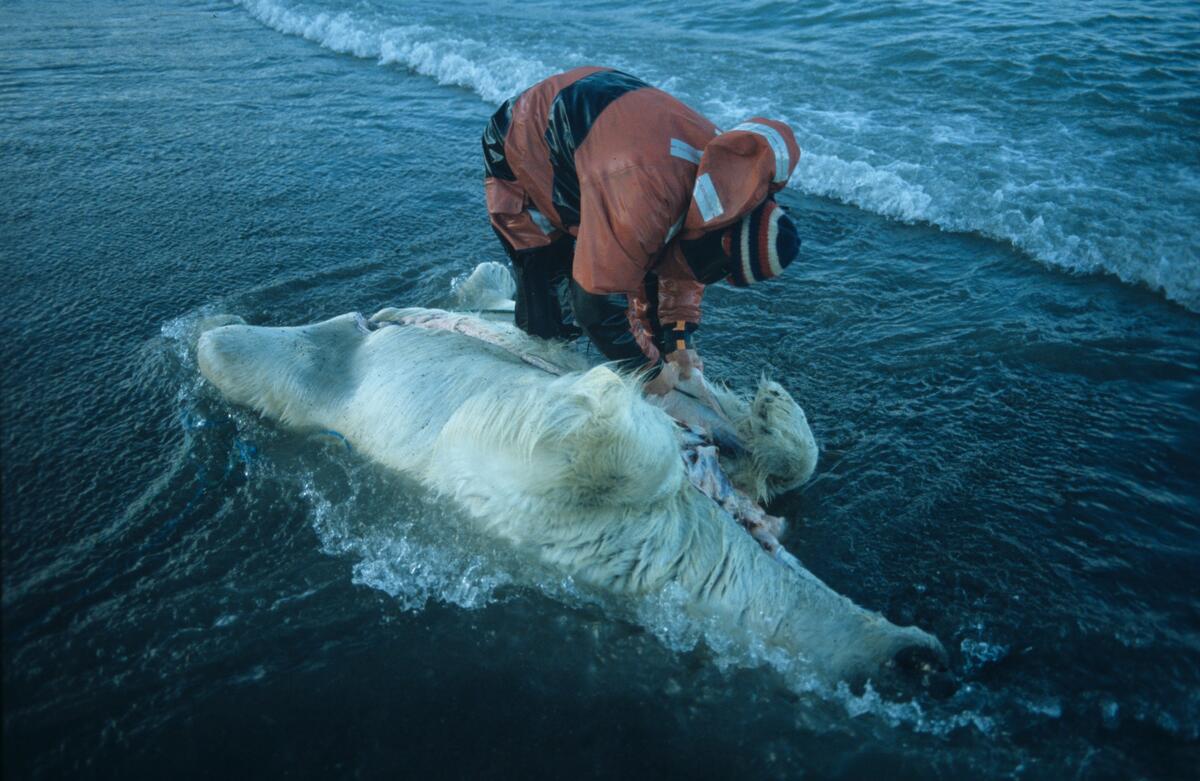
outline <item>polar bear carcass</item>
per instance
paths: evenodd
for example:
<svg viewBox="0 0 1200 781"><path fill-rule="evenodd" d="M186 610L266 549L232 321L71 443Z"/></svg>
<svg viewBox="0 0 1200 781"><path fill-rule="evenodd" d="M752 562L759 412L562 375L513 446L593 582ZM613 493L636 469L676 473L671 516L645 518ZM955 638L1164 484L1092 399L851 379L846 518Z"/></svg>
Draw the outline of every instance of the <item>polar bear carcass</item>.
<svg viewBox="0 0 1200 781"><path fill-rule="evenodd" d="M581 358L506 326L477 321L508 341L509 350L459 333L400 324L380 326L434 310L386 310L368 322L353 313L308 326L276 328L231 324L204 330L197 345L200 372L232 402L250 407L288 427L336 430L366 456L412 476L465 509L483 529L589 587L620 595L650 594L672 586L688 595L687 610L702 620L719 622L748 644L778 648L830 681L871 678L898 659L936 660L944 654L937 639L915 627L899 627L839 595L807 571L790 569L769 556L722 508L688 483L681 455L680 429L663 411L643 399L636 380L604 366L576 369L557 376L531 364L549 360L567 369ZM759 500L806 480L815 462L815 448L801 410L777 384L764 382L752 403L728 398L749 448L728 472Z"/></svg>

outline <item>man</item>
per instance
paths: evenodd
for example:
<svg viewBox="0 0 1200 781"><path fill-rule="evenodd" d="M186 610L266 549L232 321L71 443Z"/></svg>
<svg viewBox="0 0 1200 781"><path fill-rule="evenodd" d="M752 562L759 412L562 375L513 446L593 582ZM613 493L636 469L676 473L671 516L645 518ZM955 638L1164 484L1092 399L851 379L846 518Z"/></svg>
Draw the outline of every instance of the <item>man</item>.
<svg viewBox="0 0 1200 781"><path fill-rule="evenodd" d="M584 66L549 78L504 103L491 118L482 137L487 205L492 225L512 260L517 284L516 324L528 333L545 338L575 338L581 328L605 356L631 367L653 366L657 371L646 392L665 393L702 363L692 347L704 286L725 279L739 287L776 276L797 256L800 242L794 225L771 197L784 187L801 154L791 130L783 123L756 117L722 134L711 122L670 95L618 70Z"/></svg>

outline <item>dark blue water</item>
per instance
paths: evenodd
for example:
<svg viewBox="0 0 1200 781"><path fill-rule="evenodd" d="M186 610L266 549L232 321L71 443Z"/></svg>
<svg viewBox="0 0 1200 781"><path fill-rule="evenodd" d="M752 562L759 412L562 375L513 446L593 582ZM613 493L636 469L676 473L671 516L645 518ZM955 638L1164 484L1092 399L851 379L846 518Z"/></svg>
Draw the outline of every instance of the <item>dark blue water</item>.
<svg viewBox="0 0 1200 781"><path fill-rule="evenodd" d="M490 44L513 7L482 13L444 3L437 12L380 3L342 7L176 2L62 2L0 7L0 219L2 394L4 765L5 777L281 775L655 775L806 777L1191 777L1200 759L1200 318L1195 314L1196 244L1195 40L1190 6L1097 7L1061 23L1003 5L959 21L933 5L890 15L824 7L760 5L700 21L665 3L645 10L595 6L554 17L579 34L567 44L540 25L553 11L535 3L507 43L508 69ZM286 433L224 403L198 380L188 337L204 312L233 311L256 323L289 324L388 305L447 305L452 282L482 260L501 258L484 216L476 143L492 99L535 71L606 56L677 90L713 116L775 102L817 162L783 198L803 224L805 258L769 289L710 291L702 347L713 374L748 385L765 369L804 404L823 450L816 482L771 507L793 520L785 544L831 586L900 623L918 623L946 643L959 689L950 699L883 700L871 691L815 687L802 673L728 651L669 611L621 619L556 583L527 583L507 554L484 547L456 512L327 438ZM1044 252L989 200L999 147L987 136L947 135L926 159L894 123L916 103L969 126L1012 137L1024 156L997 187L1069 263ZM939 61L985 32L1052 70L963 92L990 65ZM814 68L815 46L829 67L794 88L734 91L719 68ZM924 212L895 211L871 199L870 181L929 196ZM662 27L705 50L706 73L673 48L647 46ZM1011 128L1051 131L1056 93L1067 134L1055 148ZM856 101L872 125L813 118ZM1094 165L1091 132L1114 140L1110 165ZM597 19L621 20L629 34L582 35ZM1069 171L1070 192L1045 189L1050 169ZM360 30L360 52L328 32ZM1098 254L1069 255L1073 234Z"/></svg>

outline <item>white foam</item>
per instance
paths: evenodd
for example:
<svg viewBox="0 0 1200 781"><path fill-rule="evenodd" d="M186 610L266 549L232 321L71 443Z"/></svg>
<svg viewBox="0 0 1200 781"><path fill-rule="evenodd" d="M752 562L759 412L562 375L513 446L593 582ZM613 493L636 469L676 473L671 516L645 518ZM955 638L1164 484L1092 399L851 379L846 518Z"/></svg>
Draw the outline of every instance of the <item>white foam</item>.
<svg viewBox="0 0 1200 781"><path fill-rule="evenodd" d="M808 194L828 197L906 223L926 223L953 232L974 233L1008 243L1050 267L1081 273L1106 272L1129 284L1142 284L1193 311L1200 311L1200 258L1195 247L1189 251L1174 235L1135 234L1134 225L1145 216L1129 213L1122 215L1110 204L1119 225L1106 225L1096 221L1086 225L1069 206L1056 202L1053 194L1020 193L1025 197L1013 197L1013 193L1026 188L1012 186L974 197L967 185L942 181L938 198L914 179L935 179L941 174L902 162L880 167L861 160L845 160L836 154L804 153L789 184Z"/></svg>
<svg viewBox="0 0 1200 781"><path fill-rule="evenodd" d="M808 153L803 156L789 183L807 193L829 197L896 219L908 222L931 221L933 198L920 186L909 182L897 173L877 168L863 161L846 161L834 155Z"/></svg>
<svg viewBox="0 0 1200 781"><path fill-rule="evenodd" d="M713 663L723 671L738 668L766 667L779 674L788 688L799 694L815 695L820 700L837 705L852 719L869 714L893 727L904 726L919 732L943 736L966 726L988 735L995 727L995 719L969 706L932 711L916 699L894 701L882 697L868 681L862 693L856 693L843 681L832 686L815 676L805 660L759 642L747 644L732 637L718 622L701 620L689 614L689 596L676 586L668 586L659 593L645 597L635 605L634 620L648 630L665 646L676 653L687 653L702 644L710 651Z"/></svg>
<svg viewBox="0 0 1200 781"><path fill-rule="evenodd" d="M496 589L511 582L511 577L494 563L455 546L422 539L421 529L446 527L445 518L363 524L358 515L371 512L357 498L361 478L354 478L354 493L345 501L333 502L324 493L313 476L305 475L301 483L301 495L311 504L314 527L326 553L349 556L358 560L352 566L352 582L382 591L395 599L402 610L421 611L431 599L469 609L480 608L494 601Z"/></svg>
<svg viewBox="0 0 1200 781"><path fill-rule="evenodd" d="M971 673L976 672L985 665L994 663L1002 659L1007 655L1009 650L1007 646L996 643L989 643L982 640L976 640L965 638L961 641L960 648L964 661L964 670Z"/></svg>
<svg viewBox="0 0 1200 781"><path fill-rule="evenodd" d="M366 59L376 59L381 65L397 64L434 79L441 84L468 88L489 103L499 103L530 85L552 74L556 69L537 60L525 58L468 37L448 36L430 27L422 25L388 26L349 12L323 12L307 13L293 9L277 0L237 0L256 20L280 32L304 38L332 51Z"/></svg>

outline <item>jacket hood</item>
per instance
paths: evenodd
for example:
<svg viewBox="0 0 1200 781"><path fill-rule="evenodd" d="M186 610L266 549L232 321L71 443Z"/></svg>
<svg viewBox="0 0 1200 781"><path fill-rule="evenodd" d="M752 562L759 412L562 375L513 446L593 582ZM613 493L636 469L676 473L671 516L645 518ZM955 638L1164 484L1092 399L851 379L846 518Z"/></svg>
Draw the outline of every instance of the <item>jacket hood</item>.
<svg viewBox="0 0 1200 781"><path fill-rule="evenodd" d="M686 238L695 238L702 234L729 226L743 217L772 194L783 188L797 165L801 153L792 131L785 123L760 117L754 117L715 137L704 147L697 171L697 176L683 229Z"/></svg>

